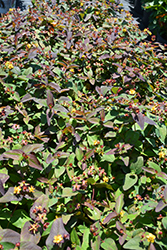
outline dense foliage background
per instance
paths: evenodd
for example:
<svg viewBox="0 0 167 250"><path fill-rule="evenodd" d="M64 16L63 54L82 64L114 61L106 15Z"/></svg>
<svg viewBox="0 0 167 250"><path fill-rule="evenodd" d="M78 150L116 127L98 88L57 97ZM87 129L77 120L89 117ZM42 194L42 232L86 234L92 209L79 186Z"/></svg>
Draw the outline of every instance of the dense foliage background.
<svg viewBox="0 0 167 250"><path fill-rule="evenodd" d="M167 249L167 171L166 167L167 155L167 97L166 93L167 83L167 48L158 43L153 42L155 38L148 29L141 31L132 22L132 16L127 12L123 11L112 1L56 1L52 0L48 3L44 1L35 1L32 8L24 12L12 8L0 21L0 126L0 231L0 249L28 250L75 249L89 250L144 249L154 250ZM151 35L151 42L145 40Z"/></svg>

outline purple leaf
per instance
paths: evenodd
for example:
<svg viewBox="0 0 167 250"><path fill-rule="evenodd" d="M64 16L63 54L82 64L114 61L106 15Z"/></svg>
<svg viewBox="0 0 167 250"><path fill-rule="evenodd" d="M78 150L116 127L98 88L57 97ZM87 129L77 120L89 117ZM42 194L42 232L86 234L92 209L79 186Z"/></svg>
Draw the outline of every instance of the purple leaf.
<svg viewBox="0 0 167 250"><path fill-rule="evenodd" d="M155 122L149 118L145 116L144 117L144 122L145 122L151 125L157 125L156 122Z"/></svg>
<svg viewBox="0 0 167 250"><path fill-rule="evenodd" d="M129 157L128 156L126 157L121 157L123 156L120 157L123 162L124 162L125 166L128 166L129 164Z"/></svg>
<svg viewBox="0 0 167 250"><path fill-rule="evenodd" d="M107 215L105 219L103 220L103 224L107 224L110 220L118 216L119 215L115 212L111 212L111 213Z"/></svg>
<svg viewBox="0 0 167 250"><path fill-rule="evenodd" d="M54 101L52 92L49 90L47 90L47 104L50 109L52 109L54 105Z"/></svg>
<svg viewBox="0 0 167 250"><path fill-rule="evenodd" d="M29 166L36 169L41 170L43 169L40 163L34 154L29 154L28 157L28 162Z"/></svg>
<svg viewBox="0 0 167 250"><path fill-rule="evenodd" d="M37 55L38 49L34 48L30 50L28 54L28 59L32 59L33 58Z"/></svg>
<svg viewBox="0 0 167 250"><path fill-rule="evenodd" d="M25 102L32 100L33 100L33 98L29 93L25 95L24 96L21 100L22 103Z"/></svg>
<svg viewBox="0 0 167 250"><path fill-rule="evenodd" d="M26 152L26 154L32 152L33 152L40 149L41 150L42 150L44 146L42 146L44 145L39 143L36 143L32 144L27 144L27 145L22 147L22 152L23 150L25 154Z"/></svg>
<svg viewBox="0 0 167 250"><path fill-rule="evenodd" d="M146 81L140 73L138 73L138 78L141 80L145 82Z"/></svg>
<svg viewBox="0 0 167 250"><path fill-rule="evenodd" d="M0 178L0 192L3 196L5 193L2 181L1 180Z"/></svg>
<svg viewBox="0 0 167 250"><path fill-rule="evenodd" d="M115 210L118 215L121 211L124 204L124 197L123 193L121 194L120 194L116 200L115 209Z"/></svg>
<svg viewBox="0 0 167 250"><path fill-rule="evenodd" d="M120 221L116 221L116 227L118 230L119 232L122 228L123 232L126 232L126 228L124 226Z"/></svg>
<svg viewBox="0 0 167 250"><path fill-rule="evenodd" d="M54 237L54 236L61 235L63 239L61 242L62 243L65 241L63 240L68 240L70 239L70 235L69 234L65 229L63 223L62 218L59 218L55 219L52 225L49 236L48 237L46 240L46 245L49 250L54 246L54 241L53 243Z"/></svg>
<svg viewBox="0 0 167 250"><path fill-rule="evenodd" d="M167 204L165 204L161 199L160 201L156 207L155 210L155 212L160 212L163 208L167 206Z"/></svg>
<svg viewBox="0 0 167 250"><path fill-rule="evenodd" d="M23 197L23 195L18 194L20 195L14 194L14 187L10 187L6 193L0 198L0 203L4 203L12 201L21 201Z"/></svg>
<svg viewBox="0 0 167 250"><path fill-rule="evenodd" d="M82 168L83 172L87 167L87 164L86 163L82 163Z"/></svg>
<svg viewBox="0 0 167 250"><path fill-rule="evenodd" d="M167 203L167 186L164 191L164 198Z"/></svg>
<svg viewBox="0 0 167 250"><path fill-rule="evenodd" d="M41 236L39 231L34 234L32 234L34 233L30 231L31 226L33 223L31 224L28 220L24 225L21 231L20 240L22 242L30 242L34 244L38 244L39 240L40 242Z"/></svg>
<svg viewBox="0 0 167 250"><path fill-rule="evenodd" d="M108 54L104 54L102 55L97 59L100 60L106 59L109 58L113 57Z"/></svg>
<svg viewBox="0 0 167 250"><path fill-rule="evenodd" d="M123 82L125 83L131 81L133 79L131 77L125 76L123 78Z"/></svg>
<svg viewBox="0 0 167 250"><path fill-rule="evenodd" d="M41 206L43 210L44 209L48 210L49 199L47 195L43 194L34 202L34 203L30 210L30 216L33 220L34 218L35 220L36 216L33 212L33 210L37 207ZM49 181L45 182L46 183Z"/></svg>
<svg viewBox="0 0 167 250"><path fill-rule="evenodd" d="M53 109L47 109L46 113L48 126L50 126L51 120L53 116L55 113Z"/></svg>
<svg viewBox="0 0 167 250"><path fill-rule="evenodd" d="M163 172L161 172L157 173L158 178L159 177L163 177L161 178L167 179L167 174Z"/></svg>
<svg viewBox="0 0 167 250"><path fill-rule="evenodd" d="M1 173L0 174L0 180L1 180L3 184L9 179L9 175Z"/></svg>
<svg viewBox="0 0 167 250"><path fill-rule="evenodd" d="M104 127L113 128L114 127L113 124L114 126L113 122L109 121L105 122L103 124Z"/></svg>
<svg viewBox="0 0 167 250"><path fill-rule="evenodd" d="M154 246L152 242L149 246L148 250L156 250L155 246Z"/></svg>
<svg viewBox="0 0 167 250"><path fill-rule="evenodd" d="M152 174L156 174L157 173L155 169L146 167L142 167L143 170L147 172Z"/></svg>
<svg viewBox="0 0 167 250"><path fill-rule="evenodd" d="M100 120L99 118L89 118L88 121L93 124L99 124Z"/></svg>
<svg viewBox="0 0 167 250"><path fill-rule="evenodd" d="M3 153L3 157L9 158L15 160L21 160L22 156L22 155L24 152L22 150L18 149L14 150L10 150Z"/></svg>
<svg viewBox="0 0 167 250"><path fill-rule="evenodd" d="M21 242L20 246L20 250L42 250L42 248L31 242L24 241L22 242Z"/></svg>
<svg viewBox="0 0 167 250"><path fill-rule="evenodd" d="M118 149L117 148L113 148L115 149L112 149L105 154L107 155L111 155L116 153L114 152Z"/></svg>
<svg viewBox="0 0 167 250"><path fill-rule="evenodd" d="M127 235L125 234L121 235L123 236L119 236L119 242L121 246L123 245L127 237Z"/></svg>
<svg viewBox="0 0 167 250"><path fill-rule="evenodd" d="M140 112L138 113L132 113L132 116L135 122L139 125L142 130L144 129L144 117L142 113Z"/></svg>
<svg viewBox="0 0 167 250"><path fill-rule="evenodd" d="M15 231L14 231L10 229L0 229L0 241L3 242L9 242L15 244L19 242L20 242L20 234Z"/></svg>
<svg viewBox="0 0 167 250"><path fill-rule="evenodd" d="M53 82L51 82L50 81L49 86L55 90L56 92L60 93L61 91L61 87L57 84Z"/></svg>

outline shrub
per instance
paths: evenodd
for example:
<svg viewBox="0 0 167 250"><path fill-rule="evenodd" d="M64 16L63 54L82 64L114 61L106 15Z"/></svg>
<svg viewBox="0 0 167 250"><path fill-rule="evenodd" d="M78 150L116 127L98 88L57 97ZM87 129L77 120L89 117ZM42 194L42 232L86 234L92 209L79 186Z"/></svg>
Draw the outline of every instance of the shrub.
<svg viewBox="0 0 167 250"><path fill-rule="evenodd" d="M145 41L150 30L140 31L137 26L132 24L132 16L127 12L121 12L114 2L107 2L103 1L68 1L52 2L36 1L27 13L12 9L1 21L0 26L1 37L0 42L1 51L0 82L1 103L0 112L1 123L0 138L0 200L1 212L0 221L1 249L38 250L43 249L113 249L166 249L166 237L167 219L166 215L167 185L166 113L167 109L166 92L167 75L166 64L166 47L159 44Z"/></svg>

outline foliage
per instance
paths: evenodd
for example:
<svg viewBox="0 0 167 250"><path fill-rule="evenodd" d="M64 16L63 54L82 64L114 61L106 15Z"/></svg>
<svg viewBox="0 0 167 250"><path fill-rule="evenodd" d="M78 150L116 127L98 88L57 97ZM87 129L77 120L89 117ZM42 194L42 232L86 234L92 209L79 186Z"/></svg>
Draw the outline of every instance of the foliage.
<svg viewBox="0 0 167 250"><path fill-rule="evenodd" d="M150 29L154 30L155 33L159 32L163 37L167 39L166 33L167 27L167 3L166 1L156 0L144 0L144 9L151 11L151 12L149 20L149 25Z"/></svg>
<svg viewBox="0 0 167 250"><path fill-rule="evenodd" d="M166 249L167 230L167 171L166 167L167 155L167 121L166 117L167 105L166 85L167 81L167 54L166 47L159 44L145 41L150 30L140 31L132 22L132 16L127 12L121 11L114 2L96 1L76 1L50 2L36 1L27 13L12 9L0 22L0 62L0 92L1 96L0 111L0 225L1 249L27 250L76 249L102 249L106 250L135 249Z"/></svg>

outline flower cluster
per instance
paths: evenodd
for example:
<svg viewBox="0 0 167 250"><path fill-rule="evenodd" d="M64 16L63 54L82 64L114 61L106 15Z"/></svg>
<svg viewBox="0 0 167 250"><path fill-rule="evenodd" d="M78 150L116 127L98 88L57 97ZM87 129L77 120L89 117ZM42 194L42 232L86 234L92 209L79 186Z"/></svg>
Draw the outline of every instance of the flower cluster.
<svg viewBox="0 0 167 250"><path fill-rule="evenodd" d="M25 182L26 181L22 181L19 186L14 187L14 189L13 193L17 195L22 194L22 195L29 194L30 194L34 193L35 189L32 185L30 187L30 184Z"/></svg>
<svg viewBox="0 0 167 250"><path fill-rule="evenodd" d="M6 68L11 69L15 68L14 67L12 62L8 61L5 63Z"/></svg>

